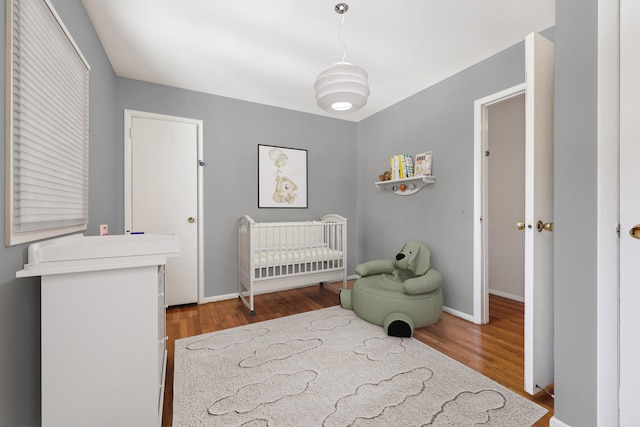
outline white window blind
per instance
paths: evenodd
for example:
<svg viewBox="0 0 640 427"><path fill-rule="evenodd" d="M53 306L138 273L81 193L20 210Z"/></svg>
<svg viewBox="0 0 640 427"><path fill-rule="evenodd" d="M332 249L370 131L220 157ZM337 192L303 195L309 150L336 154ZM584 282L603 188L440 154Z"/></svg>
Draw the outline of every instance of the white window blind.
<svg viewBox="0 0 640 427"><path fill-rule="evenodd" d="M7 0L7 74L7 144L6 245L12 245L87 229L88 215L89 87L89 66L48 0Z"/></svg>

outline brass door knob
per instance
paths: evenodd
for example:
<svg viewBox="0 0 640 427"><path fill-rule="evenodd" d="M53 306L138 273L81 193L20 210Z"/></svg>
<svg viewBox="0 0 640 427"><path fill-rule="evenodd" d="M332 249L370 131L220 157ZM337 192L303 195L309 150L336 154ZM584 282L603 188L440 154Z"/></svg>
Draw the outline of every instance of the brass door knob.
<svg viewBox="0 0 640 427"><path fill-rule="evenodd" d="M190 223L194 223L195 222L195 218L191 217L190 217L186 220Z"/></svg>
<svg viewBox="0 0 640 427"><path fill-rule="evenodd" d="M543 223L543 222L539 220L537 223L537 228L538 232L540 232L544 230L547 231L552 232L553 230L553 223Z"/></svg>
<svg viewBox="0 0 640 427"><path fill-rule="evenodd" d="M639 224L630 229L629 233L633 238L640 239L640 224Z"/></svg>
<svg viewBox="0 0 640 427"><path fill-rule="evenodd" d="M518 230L524 230L525 228L525 222L523 221L518 221L516 225Z"/></svg>

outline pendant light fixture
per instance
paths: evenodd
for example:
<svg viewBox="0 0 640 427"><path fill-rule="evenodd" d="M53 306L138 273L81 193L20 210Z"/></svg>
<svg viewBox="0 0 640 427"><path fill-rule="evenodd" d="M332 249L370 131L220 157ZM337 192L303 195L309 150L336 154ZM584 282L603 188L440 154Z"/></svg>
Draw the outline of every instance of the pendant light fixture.
<svg viewBox="0 0 640 427"><path fill-rule="evenodd" d="M341 61L333 64L321 72L318 76L314 85L317 103L319 107L329 112L339 114L346 114L355 112L364 106L370 93L368 82L368 73L362 68L345 61L346 55L346 47L340 33L344 22L344 15L347 11L349 7L346 3L339 3L333 9L342 16L339 33L338 35L344 49L343 57Z"/></svg>

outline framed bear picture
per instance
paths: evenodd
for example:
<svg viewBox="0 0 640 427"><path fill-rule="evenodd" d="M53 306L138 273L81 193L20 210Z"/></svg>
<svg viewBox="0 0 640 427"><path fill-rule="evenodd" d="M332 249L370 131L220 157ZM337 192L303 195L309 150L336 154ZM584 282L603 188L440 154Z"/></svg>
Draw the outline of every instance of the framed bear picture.
<svg viewBox="0 0 640 427"><path fill-rule="evenodd" d="M264 145L258 145L258 208L308 208L307 184L307 150Z"/></svg>

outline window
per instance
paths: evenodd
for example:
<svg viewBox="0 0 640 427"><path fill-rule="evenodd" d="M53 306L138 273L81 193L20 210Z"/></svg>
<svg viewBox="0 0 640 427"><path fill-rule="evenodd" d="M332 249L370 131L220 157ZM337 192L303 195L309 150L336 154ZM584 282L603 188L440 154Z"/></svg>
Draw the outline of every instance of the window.
<svg viewBox="0 0 640 427"><path fill-rule="evenodd" d="M61 21L49 0L7 0L7 119L6 214L5 235L8 246L87 229L88 215L89 82L89 65Z"/></svg>

